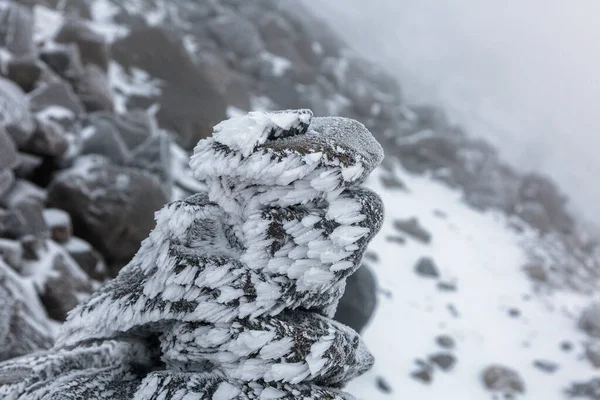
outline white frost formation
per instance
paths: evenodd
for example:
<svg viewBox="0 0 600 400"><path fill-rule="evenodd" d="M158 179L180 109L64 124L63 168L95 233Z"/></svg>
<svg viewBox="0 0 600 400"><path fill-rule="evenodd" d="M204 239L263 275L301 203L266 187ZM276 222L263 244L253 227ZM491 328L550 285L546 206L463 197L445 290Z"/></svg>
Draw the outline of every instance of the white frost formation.
<svg viewBox="0 0 600 400"><path fill-rule="evenodd" d="M256 112L217 124L213 137L199 142L190 163L196 177L206 185L207 191L167 205L156 217L157 224L132 261L121 271L120 275L71 312L55 347L45 353L26 356L0 364L0 397L11 399L275 399L347 399L351 397L339 390L349 380L370 368L372 359L356 332L330 319L344 290L345 279L359 267L365 247L381 226L383 209L379 196L359 186L383 158L383 150L362 124L345 118L313 118L309 109L267 113Z"/></svg>

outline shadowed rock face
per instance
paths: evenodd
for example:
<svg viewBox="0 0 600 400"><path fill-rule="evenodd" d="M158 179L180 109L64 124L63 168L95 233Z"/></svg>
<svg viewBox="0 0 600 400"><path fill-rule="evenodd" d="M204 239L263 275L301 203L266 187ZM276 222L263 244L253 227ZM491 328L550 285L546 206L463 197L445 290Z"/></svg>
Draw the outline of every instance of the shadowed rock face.
<svg viewBox="0 0 600 400"><path fill-rule="evenodd" d="M98 399L110 392L114 399L171 398L175 393L211 399L275 397L280 398L343 399L350 397L338 390L349 380L368 370L374 361L356 332L332 319L344 290L346 278L359 268L367 244L381 228L384 208L378 196L360 185L383 158L383 150L362 124L343 118L313 118L309 109L266 113L255 112L217 124L212 137L198 142L190 163L195 176L206 185L207 191L167 205L157 214L156 226L131 262L116 277L70 314L50 358L35 354L0 365L0 394L40 396L42 392Z"/></svg>

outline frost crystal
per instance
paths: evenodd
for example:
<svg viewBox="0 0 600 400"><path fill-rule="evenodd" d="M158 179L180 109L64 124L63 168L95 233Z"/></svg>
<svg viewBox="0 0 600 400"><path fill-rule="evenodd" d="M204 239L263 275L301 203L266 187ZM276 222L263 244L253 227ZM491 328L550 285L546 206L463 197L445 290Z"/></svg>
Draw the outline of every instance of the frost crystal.
<svg viewBox="0 0 600 400"><path fill-rule="evenodd" d="M199 141L189 165L208 191L172 203L156 214L156 226L131 262L110 282L71 313L53 350L0 364L0 395L14 399L79 398L94 399L347 399L351 397L339 390L349 380L366 371L374 361L355 331L330 319L345 288L345 279L358 268L367 244L381 227L383 207L379 196L359 186L383 158L382 149L362 124L345 118L313 118L310 110L255 112L217 124L213 137Z"/></svg>

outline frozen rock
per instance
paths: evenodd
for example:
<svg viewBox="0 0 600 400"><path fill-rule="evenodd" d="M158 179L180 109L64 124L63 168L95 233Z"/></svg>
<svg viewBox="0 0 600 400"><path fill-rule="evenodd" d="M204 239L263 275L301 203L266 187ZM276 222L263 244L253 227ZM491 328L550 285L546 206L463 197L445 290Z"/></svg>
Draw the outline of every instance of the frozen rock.
<svg viewBox="0 0 600 400"><path fill-rule="evenodd" d="M78 264L85 273L91 278L98 281L104 281L109 275L105 262L101 254L96 250L86 241L80 238L73 236L63 245L66 250L69 254Z"/></svg>
<svg viewBox="0 0 600 400"><path fill-rule="evenodd" d="M0 1L0 48L4 47L13 54L20 55L33 54L35 51L33 40L33 17L31 12L28 8L10 1Z"/></svg>
<svg viewBox="0 0 600 400"><path fill-rule="evenodd" d="M81 158L73 168L62 171L52 182L48 188L48 206L65 210L71 215L75 234L92 243L106 258L109 263L124 264L136 253L142 240L146 237L154 225L152 218L154 212L167 202L168 198L157 178L140 170L112 165L100 156L88 156Z"/></svg>
<svg viewBox="0 0 600 400"><path fill-rule="evenodd" d="M68 19L55 37L56 42L61 43L72 43L76 45L79 51L81 61L84 65L88 64L92 64L100 68L105 72L108 70L109 56L109 46L106 42L103 36L90 29L84 21L75 19Z"/></svg>
<svg viewBox="0 0 600 400"><path fill-rule="evenodd" d="M0 393L58 393L82 397L81 381L85 381L85 396L112 397L117 386L120 397L146 399L177 396L199 396L206 399L275 397L280 398L351 399L337 388L369 369L374 361L355 331L331 319L344 290L346 278L357 270L368 243L382 226L382 201L372 192L361 186L383 157L382 149L362 124L342 118L313 118L307 109L242 116L215 127L215 134L197 145L190 165L208 191L169 204L156 214L156 226L129 264L90 298L71 312L51 357L32 358L0 365L0 375L10 367L21 372L23 365L34 363L37 368L7 381ZM83 174L88 180L109 164L105 161L93 163L88 159L84 174L71 172L57 180L72 182ZM104 224L118 231L118 225L95 213ZM41 385L38 380L52 377L52 381ZM108 203L95 197L95 206ZM83 179L76 186L87 184Z"/></svg>
<svg viewBox="0 0 600 400"><path fill-rule="evenodd" d="M29 110L29 101L22 89L12 82L4 78L0 78L0 130L3 128L7 130L10 135L17 146L28 138L34 130L35 125L31 114Z"/></svg>
<svg viewBox="0 0 600 400"><path fill-rule="evenodd" d="M19 242L15 240L0 238L0 258L2 258L6 264L13 268L16 271L20 271L23 259L23 251Z"/></svg>
<svg viewBox="0 0 600 400"><path fill-rule="evenodd" d="M4 128L0 127L0 170L5 169L9 169L15 167L17 163L17 150L15 145L12 139L8 134Z"/></svg>
<svg viewBox="0 0 600 400"><path fill-rule="evenodd" d="M29 92L35 88L38 81L42 74L42 68L37 60L33 57L21 57L19 58L11 59L7 65L7 77L21 87L25 92Z"/></svg>
<svg viewBox="0 0 600 400"><path fill-rule="evenodd" d="M152 77L160 80L160 95L136 96L128 101L128 108L146 108L155 103L160 106L156 116L161 127L174 133L179 144L189 150L202 138L209 136L214 125L226 117L226 105L223 98L214 85L193 62L181 41L158 26L133 30L130 35L114 43L112 49L114 59L126 69L137 68L146 72Z"/></svg>
<svg viewBox="0 0 600 400"><path fill-rule="evenodd" d="M35 201L42 205L46 200L46 194L45 190L30 182L22 179L16 179L8 192L2 197L0 197L0 206L11 209L17 207L18 204L25 201Z"/></svg>
<svg viewBox="0 0 600 400"><path fill-rule="evenodd" d="M34 155L55 157L63 155L67 151L69 144L64 128L58 123L50 119L46 120L36 117L36 127L31 138L20 147L21 150Z"/></svg>
<svg viewBox="0 0 600 400"><path fill-rule="evenodd" d="M39 156L21 152L19 152L17 156L17 164L14 170L15 176L22 179L30 179L38 168L42 165L43 159Z"/></svg>
<svg viewBox="0 0 600 400"><path fill-rule="evenodd" d="M223 15L213 19L208 22L209 29L221 46L241 58L257 56L263 51L264 46L259 33L256 27L246 19L239 15L233 14Z"/></svg>
<svg viewBox="0 0 600 400"><path fill-rule="evenodd" d="M47 318L43 313L43 308L33 288L25 283L7 264L0 259L0 360L5 360L31 353L38 350L48 349L53 345L53 339L50 333L50 325ZM0 388L0 396L2 393Z"/></svg>
<svg viewBox="0 0 600 400"><path fill-rule="evenodd" d="M74 119L85 111L83 105L76 95L71 87L67 83L62 82L45 85L30 93L30 101L32 111L37 112L46 110L49 108L60 108L65 111L60 113L60 115L68 119Z"/></svg>
<svg viewBox="0 0 600 400"><path fill-rule="evenodd" d="M40 49L40 59L46 63L50 67L52 71L59 75L60 77L69 81L74 81L80 78L83 72L83 63L82 63L78 48L75 44L53 44L52 46Z"/></svg>
<svg viewBox="0 0 600 400"><path fill-rule="evenodd" d="M9 169L2 169L4 170L0 170L0 198L7 192L9 191L12 186L14 182L15 177L13 171Z"/></svg>
<svg viewBox="0 0 600 400"><path fill-rule="evenodd" d="M72 226L70 214L62 210L54 208L50 208L43 211L43 216L47 226L49 226L51 238L56 242L64 244L69 241L72 235Z"/></svg>
<svg viewBox="0 0 600 400"><path fill-rule="evenodd" d="M78 81L74 84L76 93L85 107L86 111L91 112L104 110L113 112L114 106L113 98L108 79L104 72L98 67L94 65L89 65L84 68L82 75Z"/></svg>

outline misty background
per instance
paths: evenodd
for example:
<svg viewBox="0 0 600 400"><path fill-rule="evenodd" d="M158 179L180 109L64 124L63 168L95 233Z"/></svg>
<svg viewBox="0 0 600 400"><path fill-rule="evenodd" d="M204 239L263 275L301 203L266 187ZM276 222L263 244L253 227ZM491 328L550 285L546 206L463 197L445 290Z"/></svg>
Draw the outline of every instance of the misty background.
<svg viewBox="0 0 600 400"><path fill-rule="evenodd" d="M441 105L447 112L451 120L464 126L470 135L486 138L499 147L502 158L522 171L538 171L552 176L569 198L573 211L582 214L596 224L600 224L600 190L597 184L600 168L598 153L600 143L598 106L600 102L600 26L598 22L600 3L594 0L580 0L573 2L554 0L483 2L476 0L456 0L448 3L435 0L327 0L317 3L324 11L316 13L329 22L358 52L382 65L399 78L408 102L426 102ZM311 8L317 4L304 0Z"/></svg>

